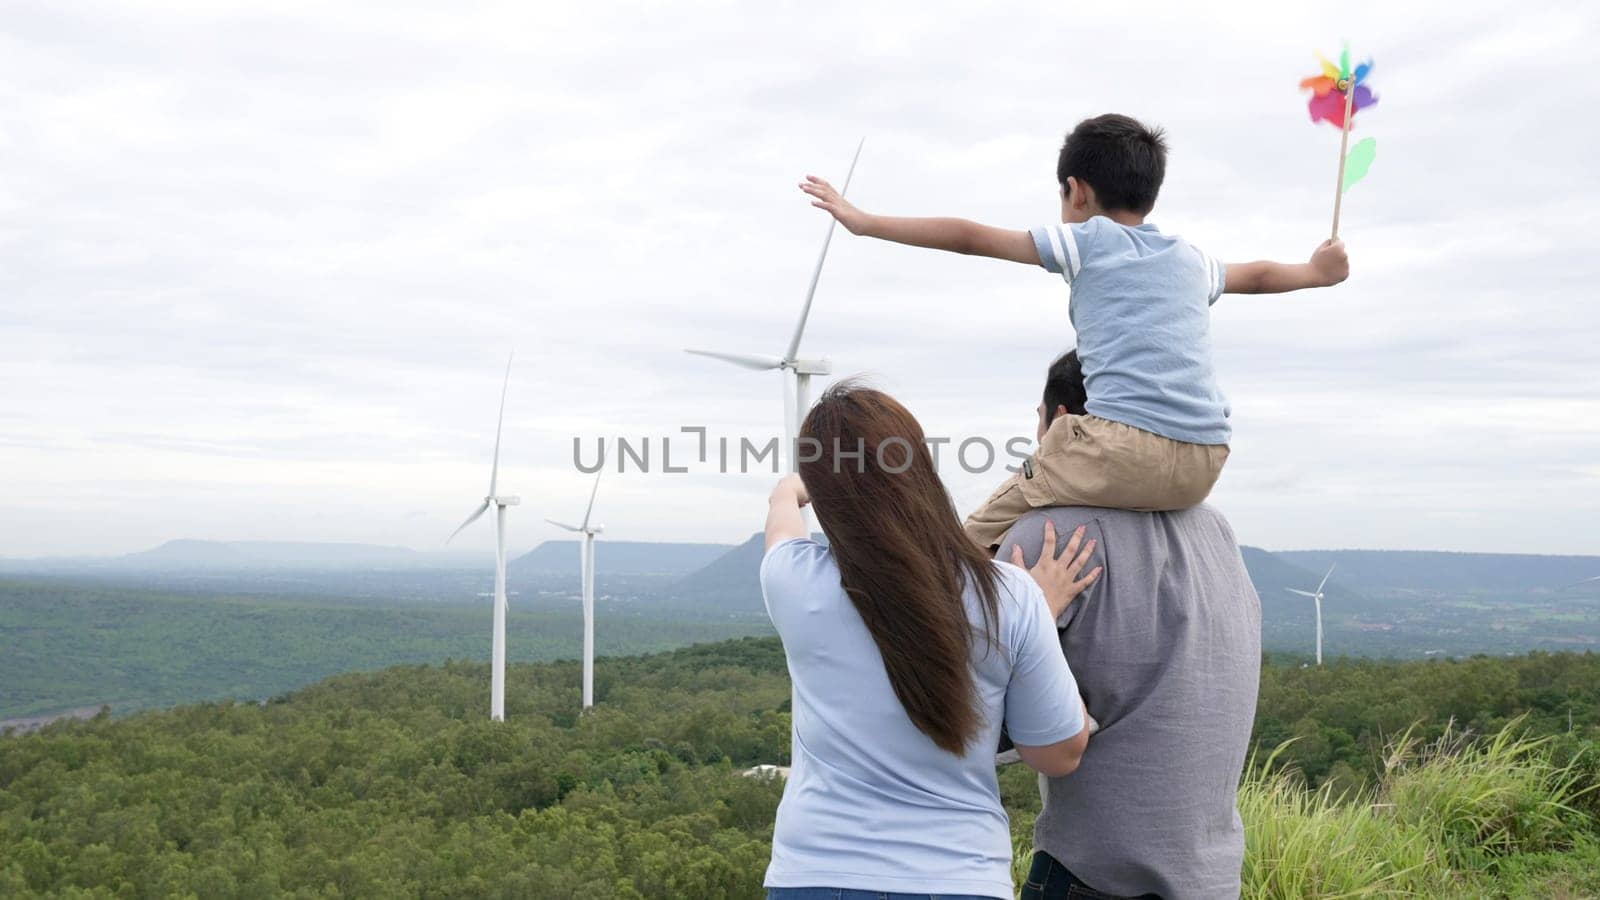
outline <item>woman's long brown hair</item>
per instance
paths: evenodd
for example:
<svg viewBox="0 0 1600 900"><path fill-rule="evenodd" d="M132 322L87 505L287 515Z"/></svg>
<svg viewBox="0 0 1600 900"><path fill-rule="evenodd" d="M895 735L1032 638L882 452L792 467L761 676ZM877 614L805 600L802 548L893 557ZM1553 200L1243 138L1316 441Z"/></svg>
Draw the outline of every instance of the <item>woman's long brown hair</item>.
<svg viewBox="0 0 1600 900"><path fill-rule="evenodd" d="M959 756L984 724L970 659L975 635L963 599L964 587L972 584L981 600L986 640L996 635L998 616L998 578L989 557L966 536L928 450L921 427L908 410L886 394L846 380L832 387L820 398L800 427L799 471L841 573L841 583L879 648L891 685L912 722L941 748Z"/></svg>

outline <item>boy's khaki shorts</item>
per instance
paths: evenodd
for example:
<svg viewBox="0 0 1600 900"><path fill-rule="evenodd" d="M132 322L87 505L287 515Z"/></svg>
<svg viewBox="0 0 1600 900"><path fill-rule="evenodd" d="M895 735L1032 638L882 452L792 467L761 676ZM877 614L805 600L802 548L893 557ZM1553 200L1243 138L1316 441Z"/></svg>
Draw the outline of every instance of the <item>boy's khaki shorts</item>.
<svg viewBox="0 0 1600 900"><path fill-rule="evenodd" d="M981 546L995 549L1015 522L1033 508L1072 505L1147 511L1166 511L1190 508L1203 502L1216 482L1229 454L1228 446L1184 443L1097 416L1068 414L1052 422L1037 452L965 521L966 532Z"/></svg>

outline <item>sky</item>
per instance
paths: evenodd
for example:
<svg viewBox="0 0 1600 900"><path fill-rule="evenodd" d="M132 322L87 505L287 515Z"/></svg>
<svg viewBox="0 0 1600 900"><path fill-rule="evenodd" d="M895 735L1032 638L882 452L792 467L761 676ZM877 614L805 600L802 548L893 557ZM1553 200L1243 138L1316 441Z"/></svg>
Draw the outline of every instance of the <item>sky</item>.
<svg viewBox="0 0 1600 900"><path fill-rule="evenodd" d="M1377 61L1371 80L1380 98L1355 131L1379 140L1373 172L1346 196L1343 224L1353 275L1337 288L1279 296L1227 296L1212 310L1217 373L1233 407L1234 451L1212 499L1245 542L1275 549L1341 547L1600 554L1600 345L1592 47L1600 40L1600 6L1590 3L1397 3L1101 4L612 3L6 2L0 21L0 557L119 553L177 538L355 541L435 549L485 494L501 378L513 350L500 483L523 498L508 523L513 550L561 536L542 520L580 517L592 480L573 466L573 440L652 439L657 471L603 475L595 512L610 539L739 541L760 527L774 475L659 472L660 441L674 435L674 466L696 451L684 427L765 441L781 426L780 378L685 354L685 347L778 355L794 326L827 221L795 187L806 172L841 179L858 140L866 141L850 196L870 212L963 216L1020 229L1059 217L1053 162L1063 134L1080 118L1116 110L1166 128L1172 152L1153 222L1225 260L1304 259L1329 232L1339 132L1310 122L1297 83L1346 38ZM831 361L835 376L867 374L941 436L1030 437L1045 365L1073 343L1064 284L1038 269L886 245L839 231L830 249L802 350ZM979 503L1004 473L969 474L947 456L942 470L962 513ZM486 521L458 541L489 547Z"/></svg>

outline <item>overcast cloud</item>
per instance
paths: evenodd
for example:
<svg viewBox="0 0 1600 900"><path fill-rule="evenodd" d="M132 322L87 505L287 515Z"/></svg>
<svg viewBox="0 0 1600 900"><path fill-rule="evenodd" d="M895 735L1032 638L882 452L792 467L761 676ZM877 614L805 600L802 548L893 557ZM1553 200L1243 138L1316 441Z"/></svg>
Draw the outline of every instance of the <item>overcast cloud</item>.
<svg viewBox="0 0 1600 900"><path fill-rule="evenodd" d="M1345 226L1354 275L1339 288L1282 297L1227 297L1213 310L1219 371L1234 408L1235 453L1213 498L1245 541L1279 549L1322 546L1600 553L1600 381L1593 56L1600 16L1594 3L1238 4L1223 13L1190 3L1010 5L714 4L5 2L0 40L0 556L125 552L173 538L343 540L435 547L484 492L501 368L515 347L502 480L525 498L510 525L516 549L559 535L541 520L579 515L589 482L570 463L573 437L658 436L700 424L716 435L769 437L780 423L779 378L683 354L684 347L776 354L791 330L826 221L793 186L806 171L840 178L859 135L868 139L851 195L869 210L965 216L1024 228L1057 215L1052 164L1063 131L1085 115L1118 110L1167 127L1173 152L1154 222L1225 259L1302 258L1327 234L1338 132L1309 123L1296 82L1345 36L1376 58L1377 105L1359 123L1380 145L1372 175L1347 196ZM869 372L938 435L1028 436L1044 365L1072 342L1063 284L1040 271L871 243L839 233L821 284L804 350L831 359L837 376ZM759 527L772 475L719 475L610 475L596 505L608 538L738 540ZM943 467L964 513L999 478Z"/></svg>

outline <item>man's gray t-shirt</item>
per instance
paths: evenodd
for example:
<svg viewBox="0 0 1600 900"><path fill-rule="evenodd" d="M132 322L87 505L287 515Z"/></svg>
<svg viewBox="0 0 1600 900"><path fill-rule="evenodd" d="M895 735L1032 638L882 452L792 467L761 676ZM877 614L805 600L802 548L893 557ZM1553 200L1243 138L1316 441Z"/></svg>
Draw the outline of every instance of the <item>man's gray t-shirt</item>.
<svg viewBox="0 0 1600 900"><path fill-rule="evenodd" d="M1080 507L1036 509L1014 526L996 558L1010 560L1013 545L1020 544L1030 567L1037 561L1046 519L1053 520L1062 545L1080 524L1098 544L1091 566L1104 565L1104 575L1069 607L1062 619L1061 641L1088 710L1100 725L1074 775L1049 780L1045 807L1035 826L1035 844L1096 890L1128 897L1152 892L1168 899L1239 897L1245 833L1237 809L1237 791L1253 725L1260 674L1260 604L1227 521L1213 509L1202 507L1160 514Z"/></svg>

